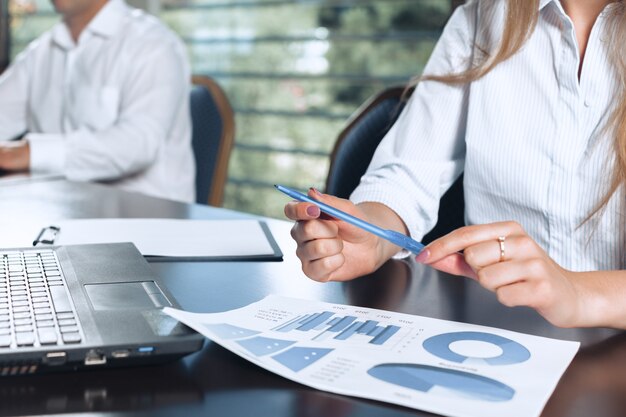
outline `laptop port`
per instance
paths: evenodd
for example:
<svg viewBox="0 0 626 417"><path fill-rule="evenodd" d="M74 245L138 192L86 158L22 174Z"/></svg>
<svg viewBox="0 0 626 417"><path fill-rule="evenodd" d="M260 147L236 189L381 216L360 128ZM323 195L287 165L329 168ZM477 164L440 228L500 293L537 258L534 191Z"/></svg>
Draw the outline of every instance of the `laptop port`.
<svg viewBox="0 0 626 417"><path fill-rule="evenodd" d="M138 353L143 354L150 354L154 352L155 348L151 346L143 346L145 347L140 347L137 349Z"/></svg>
<svg viewBox="0 0 626 417"><path fill-rule="evenodd" d="M66 352L61 351L61 352L47 352L43 362L51 366L56 366L63 365L67 362L67 357Z"/></svg>
<svg viewBox="0 0 626 417"><path fill-rule="evenodd" d="M130 356L130 351L127 349L119 349L121 350L116 350L111 352L111 356L114 358L126 358Z"/></svg>
<svg viewBox="0 0 626 417"><path fill-rule="evenodd" d="M106 364L106 357L102 352L92 349L87 352L87 353L85 357L84 364L87 366L97 365L101 365Z"/></svg>

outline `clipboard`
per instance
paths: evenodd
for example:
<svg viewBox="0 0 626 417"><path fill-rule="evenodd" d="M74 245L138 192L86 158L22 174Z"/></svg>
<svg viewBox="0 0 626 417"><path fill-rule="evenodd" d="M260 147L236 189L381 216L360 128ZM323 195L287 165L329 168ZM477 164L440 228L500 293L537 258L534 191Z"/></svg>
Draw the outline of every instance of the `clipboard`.
<svg viewBox="0 0 626 417"><path fill-rule="evenodd" d="M283 255L266 222L254 219L238 220L193 220L171 219L76 219L59 222L43 228L33 242L33 246L46 245L66 245L123 242L133 242L146 259L153 262L182 261L283 261Z"/></svg>
<svg viewBox="0 0 626 417"><path fill-rule="evenodd" d="M54 244L57 234L61 229L57 226L50 225L52 226L43 227L37 237L33 241L31 245L36 246L39 244L50 244L48 245Z"/></svg>

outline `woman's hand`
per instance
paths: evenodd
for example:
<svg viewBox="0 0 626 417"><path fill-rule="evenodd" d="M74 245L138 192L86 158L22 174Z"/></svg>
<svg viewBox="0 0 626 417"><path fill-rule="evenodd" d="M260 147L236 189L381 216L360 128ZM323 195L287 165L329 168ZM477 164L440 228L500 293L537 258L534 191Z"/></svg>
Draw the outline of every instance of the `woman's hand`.
<svg viewBox="0 0 626 417"><path fill-rule="evenodd" d="M564 269L551 259L523 229L520 225L514 222L500 222L491 224L462 227L428 245L416 260L448 273L467 276L476 279L484 287L496 293L499 301L508 306L528 306L534 308L552 324L563 327L574 327L584 323L584 291L579 282L578 274Z"/></svg>
<svg viewBox="0 0 626 417"><path fill-rule="evenodd" d="M297 221L290 232L297 244L296 254L302 262L302 269L307 276L317 281L344 281L370 273L383 264L398 248L389 248L390 244L369 233L347 223L323 214L315 204L291 202L286 205L284 210L287 217ZM374 203L367 203L357 206L347 200L320 193L312 188L307 195L311 197L364 220L376 223L376 219L400 221L394 212L384 206Z"/></svg>

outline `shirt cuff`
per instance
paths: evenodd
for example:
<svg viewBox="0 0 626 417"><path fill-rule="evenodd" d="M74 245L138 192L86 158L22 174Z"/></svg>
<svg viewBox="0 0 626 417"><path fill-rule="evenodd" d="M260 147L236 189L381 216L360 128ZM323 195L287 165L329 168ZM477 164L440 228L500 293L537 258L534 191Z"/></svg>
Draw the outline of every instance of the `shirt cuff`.
<svg viewBox="0 0 626 417"><path fill-rule="evenodd" d="M404 249L402 249L394 255L393 254L392 259L400 260L410 258L408 257L412 255L412 252L408 250Z"/></svg>
<svg viewBox="0 0 626 417"><path fill-rule="evenodd" d="M64 169L66 153L63 135L59 134L42 134L30 133L26 135L26 140L28 140L30 149L30 169L33 171L41 171L57 173L62 173Z"/></svg>
<svg viewBox="0 0 626 417"><path fill-rule="evenodd" d="M418 225L419 221L417 214L417 210L405 201L399 201L395 192L389 191L390 186L368 186L360 184L350 196L350 200L355 204L367 202L375 202L385 205L396 213L404 223L408 230L409 236L415 240L420 241L424 234L421 227Z"/></svg>

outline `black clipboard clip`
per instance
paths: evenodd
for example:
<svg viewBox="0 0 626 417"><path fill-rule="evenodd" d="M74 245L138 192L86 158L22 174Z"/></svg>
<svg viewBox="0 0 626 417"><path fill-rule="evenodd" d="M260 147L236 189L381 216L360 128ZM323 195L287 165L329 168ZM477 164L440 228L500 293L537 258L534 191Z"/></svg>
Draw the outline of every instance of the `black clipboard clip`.
<svg viewBox="0 0 626 417"><path fill-rule="evenodd" d="M54 226L50 226L42 228L39 234L33 242L33 246L37 246L39 244L53 244L55 240L57 235L60 231L60 227Z"/></svg>

